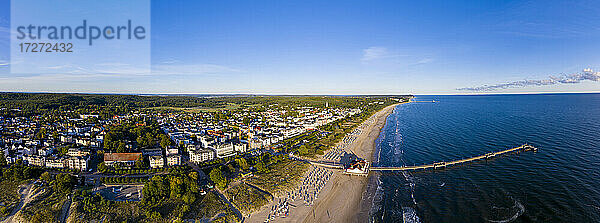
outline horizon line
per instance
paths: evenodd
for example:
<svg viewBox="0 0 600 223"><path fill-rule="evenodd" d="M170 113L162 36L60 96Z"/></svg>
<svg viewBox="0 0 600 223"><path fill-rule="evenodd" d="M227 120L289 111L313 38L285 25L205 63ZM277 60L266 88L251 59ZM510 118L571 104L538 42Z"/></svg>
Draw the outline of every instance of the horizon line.
<svg viewBox="0 0 600 223"><path fill-rule="evenodd" d="M209 96L213 95L220 96L467 96L490 95L533 95L556 94L596 94L600 93L600 89L599 91L586 91L564 92L506 92L508 93L495 92L462 93L457 94L449 93L438 93L416 94L411 93L395 94L300 94L278 93L136 93L114 92L61 92L39 91L30 92L22 91L0 91L0 93L13 93L36 94L82 94L105 95L126 95L149 96L174 96L197 95L205 95Z"/></svg>

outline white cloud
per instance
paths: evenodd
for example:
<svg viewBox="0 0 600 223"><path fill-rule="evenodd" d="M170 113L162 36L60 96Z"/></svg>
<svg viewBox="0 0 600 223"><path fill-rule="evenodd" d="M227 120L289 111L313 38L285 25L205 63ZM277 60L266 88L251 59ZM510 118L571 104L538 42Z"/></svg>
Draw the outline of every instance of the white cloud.
<svg viewBox="0 0 600 223"><path fill-rule="evenodd" d="M382 59L389 58L397 57L397 55L389 52L387 48L383 47L378 47L372 46L374 47L370 47L363 50L363 55L361 59L361 61L365 62L370 61Z"/></svg>
<svg viewBox="0 0 600 223"><path fill-rule="evenodd" d="M166 60L160 63L163 64L173 64L180 63L181 61L174 59L170 59Z"/></svg>
<svg viewBox="0 0 600 223"><path fill-rule="evenodd" d="M137 68L128 64L112 63L97 64L92 67L83 67L71 64L67 64L58 66L43 67L47 70L52 72L27 76L22 76L0 77L0 83L4 84L11 83L15 84L24 82L29 83L55 81L82 81L89 80L93 78L114 78L125 77L148 76L175 75L211 75L224 74L236 72L241 72L239 70L224 66L212 64L177 64L177 62L169 61L170 62L153 65L151 70L143 68ZM8 64L8 62L0 60L0 67Z"/></svg>
<svg viewBox="0 0 600 223"><path fill-rule="evenodd" d="M137 67L127 64L98 64L92 69L77 68L78 71L84 71L88 73L114 74L121 75L144 76L174 75L200 75L221 74L235 72L239 72L239 70L225 66L213 64L184 64L176 60L169 60L156 64L152 65L151 69Z"/></svg>
<svg viewBox="0 0 600 223"><path fill-rule="evenodd" d="M239 72L239 70L225 66L212 64L182 64L177 61L171 60L153 65L150 69L143 67L138 67L133 65L121 63L106 63L96 64L92 66L82 66L70 64L55 66L44 67L44 69L48 70L47 74L91 74L89 75L98 74L121 76L148 76L171 75L210 75L231 73L235 72Z"/></svg>
<svg viewBox="0 0 600 223"><path fill-rule="evenodd" d="M225 73L240 72L239 70L225 66L212 64L178 64L170 62L171 63L165 63L154 65L152 68L152 75L169 75L171 74L176 75L193 75L216 74Z"/></svg>
<svg viewBox="0 0 600 223"><path fill-rule="evenodd" d="M522 80L504 83L489 85L485 85L474 87L470 87L458 88L457 90L461 91L465 91L482 92L499 90L513 88L522 88L532 86L541 86L561 84L575 84L579 83L583 81L587 81L600 82L600 72L595 72L591 69L584 69L583 72L566 75L555 76L551 76L547 79L533 80Z"/></svg>
<svg viewBox="0 0 600 223"><path fill-rule="evenodd" d="M424 58L426 59L422 59L417 62L417 64L423 64L430 63L434 61L434 59L430 58Z"/></svg>
<svg viewBox="0 0 600 223"><path fill-rule="evenodd" d="M25 76L1 77L0 78L0 84L21 84L25 83L29 84L36 83L59 82L63 82L79 80L83 80L91 78L114 77L114 75L100 74L41 74L43 75Z"/></svg>

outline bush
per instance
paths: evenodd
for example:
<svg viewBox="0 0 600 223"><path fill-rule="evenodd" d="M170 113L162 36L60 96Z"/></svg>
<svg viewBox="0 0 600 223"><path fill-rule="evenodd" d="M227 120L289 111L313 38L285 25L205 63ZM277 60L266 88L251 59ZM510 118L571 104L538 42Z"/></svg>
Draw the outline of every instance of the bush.
<svg viewBox="0 0 600 223"><path fill-rule="evenodd" d="M228 182L227 178L223 175L223 173L220 166L215 168L213 168L209 174L210 179L215 183L215 185L221 189L223 189L227 186Z"/></svg>

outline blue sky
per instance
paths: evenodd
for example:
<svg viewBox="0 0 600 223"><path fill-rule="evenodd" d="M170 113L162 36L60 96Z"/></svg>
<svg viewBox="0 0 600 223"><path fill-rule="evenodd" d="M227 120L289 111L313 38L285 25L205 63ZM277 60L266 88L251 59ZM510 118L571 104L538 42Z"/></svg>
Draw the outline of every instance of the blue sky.
<svg viewBox="0 0 600 223"><path fill-rule="evenodd" d="M584 68L600 69L600 2L592 1L377 1L151 1L151 60L153 72L142 74L10 74L10 0L0 0L0 91L126 93L253 93L276 94L455 94L473 93L455 90L459 88L498 84L524 80L543 80L553 76L581 72ZM556 92L600 92L600 82L587 80L572 84L564 83L495 90L491 93Z"/></svg>

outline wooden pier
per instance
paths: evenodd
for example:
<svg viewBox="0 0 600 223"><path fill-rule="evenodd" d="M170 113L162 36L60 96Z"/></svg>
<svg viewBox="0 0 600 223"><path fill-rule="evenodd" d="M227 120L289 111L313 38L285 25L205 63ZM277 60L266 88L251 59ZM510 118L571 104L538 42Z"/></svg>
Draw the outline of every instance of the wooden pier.
<svg viewBox="0 0 600 223"><path fill-rule="evenodd" d="M314 161L306 161L313 165L322 167L332 169L343 169L344 167L344 165L339 163L332 162Z"/></svg>
<svg viewBox="0 0 600 223"><path fill-rule="evenodd" d="M524 144L518 147L517 147L496 152L492 152L482 155L464 159L452 161L444 162L438 162L430 164L419 165L415 166L391 167L371 167L370 170L375 171L399 171L420 170L433 169L444 168L450 166L455 165L472 162L480 160L484 160L492 158L501 155L515 152L528 151L537 151L537 148L528 144Z"/></svg>
<svg viewBox="0 0 600 223"><path fill-rule="evenodd" d="M415 103L436 103L440 101L433 100L421 101L417 101L411 100L408 102Z"/></svg>

